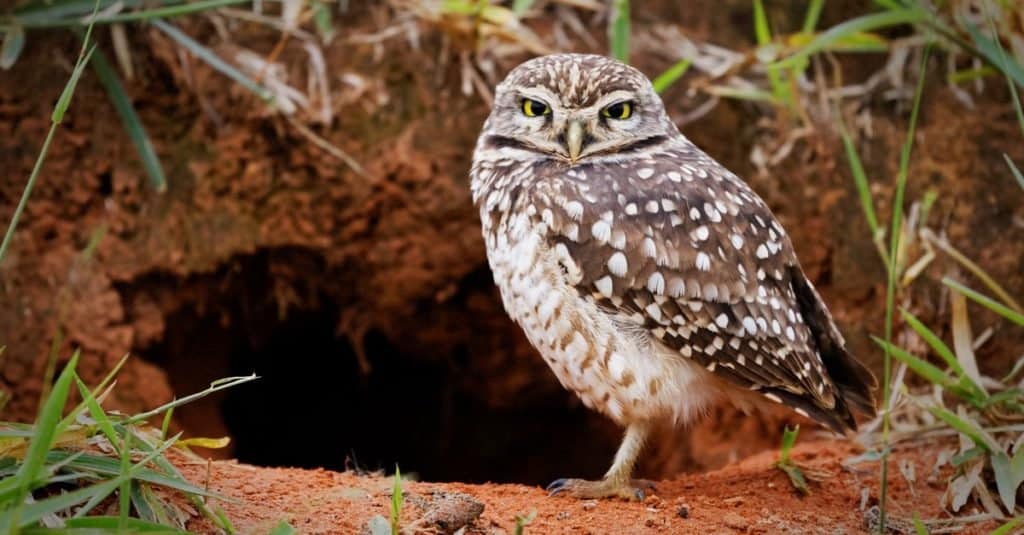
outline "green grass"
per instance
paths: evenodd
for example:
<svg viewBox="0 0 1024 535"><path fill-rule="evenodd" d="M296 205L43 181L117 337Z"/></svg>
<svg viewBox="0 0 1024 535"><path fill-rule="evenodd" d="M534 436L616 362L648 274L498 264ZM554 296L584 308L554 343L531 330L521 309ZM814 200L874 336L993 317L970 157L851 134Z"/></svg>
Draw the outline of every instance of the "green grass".
<svg viewBox="0 0 1024 535"><path fill-rule="evenodd" d="M143 415L158 415L180 405L181 401L175 401L141 415L127 416L105 412L101 402L109 393L117 368L95 387L89 389L77 374L79 355L75 353L63 368L44 402L34 423L30 425L0 421L0 533L66 533L78 530L99 533L143 532L184 533L181 507L167 491L178 493L182 503L186 502L223 529L225 524L205 505L208 499L227 499L187 481L164 454L173 447L182 447L178 435L167 438L146 423ZM222 389L254 380L254 376L224 379L187 399L194 400ZM87 516L104 503L116 503L117 516ZM82 399L66 415L62 412L74 392Z"/></svg>
<svg viewBox="0 0 1024 535"><path fill-rule="evenodd" d="M888 265L889 257L884 244L885 230L881 225L876 214L868 179L856 147L844 124L837 109L838 125L848 163L857 191L860 203L874 243L884 264Z"/></svg>
<svg viewBox="0 0 1024 535"><path fill-rule="evenodd" d="M809 38L807 26L803 30L805 45L774 65L776 69L795 68L805 65L812 55L838 47L838 43L850 42L853 35L867 35L893 27L911 25L920 33L930 36L924 53L905 140L901 148L888 228L882 225L876 213L868 179L852 138L840 120L838 127L865 220L886 268L886 290L884 335L875 339L883 351L883 406L880 445L880 530L885 531L888 496L888 456L891 449L892 377L893 359L907 366L913 373L950 394L948 407L935 402L935 398L912 398L941 425L967 438L974 447L956 458L962 475L964 463L988 461L1003 508L1012 515L1016 508L1016 490L1024 479L1024 457L1008 449L1003 418L1024 416L1024 399L1021 392L1011 386L991 391L978 382L968 340L948 346L936 332L907 310L900 310L901 323L923 340L942 365L936 365L894 344L897 296L901 290L901 275L907 264L905 238L910 236L903 229L903 207L928 56L936 34L943 35L942 46L957 48L984 59L989 65L985 68L1005 75L1015 112L1024 134L1024 119L1016 86L1021 83L1020 68L1003 50L994 27L988 37L966 24L956 28L914 2L879 2L884 11L855 18ZM952 246L925 228L922 232L925 241L956 261L986 286L996 297L992 298L948 277L941 282L953 292L953 301L969 299L1017 325L1024 325L1024 315L1016 301L982 269ZM954 304L954 334L954 342L970 332L964 303ZM1011 175L1024 187L1024 178L1008 155L1004 155ZM1006 377L1012 377L1024 368L1023 358Z"/></svg>
<svg viewBox="0 0 1024 535"><path fill-rule="evenodd" d="M924 86L924 82L927 77L927 63L931 47L927 47L923 55L906 137L901 149L898 173L896 179L894 198L891 205L890 242L888 256L884 327L885 345L883 365L883 385L882 452L880 482L880 530L885 531L888 493L888 458L890 450L889 440L891 404L892 354L889 350L893 336L893 325L897 281L899 277L899 253L903 212L903 201L909 170L910 160Z"/></svg>
<svg viewBox="0 0 1024 535"><path fill-rule="evenodd" d="M683 59L674 64L659 75L652 81L652 85L655 91L660 94L677 81L685 74L691 65L692 61L688 59Z"/></svg>
<svg viewBox="0 0 1024 535"><path fill-rule="evenodd" d="M879 249L886 266L885 338L874 338L884 352L882 429L881 436L880 530L885 531L888 494L888 455L892 446L890 433L892 369L892 360L896 359L925 381L942 389L952 395L939 401L933 395L910 399L940 423L969 440L973 447L957 456L953 463L960 468L955 477L959 477L968 463L986 462L1003 508L1012 515L1017 509L1016 491L1024 480L1024 453L1012 452L1008 446L1018 434L1008 438L1006 432L1020 432L1014 429L1007 430L1004 424L1024 415L1023 393L1012 386L989 392L970 371L977 368L972 352L962 344L947 345L936 332L907 310L900 310L901 321L922 340L944 366L937 366L894 344L895 305L900 275L905 266L902 222L903 201L909 170L929 47L924 53L906 138L901 149L888 234L888 250ZM985 284L999 299L991 298L947 277L942 282L954 292L954 337L970 331L967 318L964 304L955 302L967 298L1018 325L1024 325L1024 317L1017 302L983 270L942 239L925 229L923 236ZM866 175L852 140L840 122L840 131L848 161L866 220L876 242L885 231L878 222ZM870 21L915 20L914 9L876 15ZM843 23L840 28L869 28L862 19L858 25ZM992 62L1004 73L1006 55ZM1020 108L1016 91L1011 89L1015 109ZM1022 359L1007 378L1024 368ZM1017 520L1011 520L1004 532L1016 525ZM1004 155L1012 172L1016 166ZM1008 84L1013 85L1012 76L1007 75ZM993 52L983 56L993 60ZM944 406L942 401L949 401L952 405Z"/></svg>
<svg viewBox="0 0 1024 535"><path fill-rule="evenodd" d="M403 501L403 493L401 475L399 467L396 465L394 477L390 515L390 523L392 535L399 535L402 521L401 517Z"/></svg>
<svg viewBox="0 0 1024 535"><path fill-rule="evenodd" d="M120 80L115 71L101 51L97 50L94 55L92 63L94 71L107 92L112 104L120 119L141 160L145 171L154 189L159 192L167 191L166 178L160 161L153 146L150 138Z"/></svg>
<svg viewBox="0 0 1024 535"><path fill-rule="evenodd" d="M33 190L42 168L58 127L63 120L83 71L95 50L95 45L90 44L90 39L93 28L91 23L86 30L81 49L72 73L51 113L51 124L28 180L5 233L3 240L0 244L0 262L4 258L27 202ZM95 1L92 12L94 17L100 6L100 0Z"/></svg>
<svg viewBox="0 0 1024 535"><path fill-rule="evenodd" d="M525 532L525 527L531 523L536 518L537 512L536 510L531 510L528 514L524 515L517 514L514 519L515 523L514 528L514 535L523 535Z"/></svg>
<svg viewBox="0 0 1024 535"><path fill-rule="evenodd" d="M810 490L807 481L802 471L799 467L791 458L791 450L795 443L799 433L800 427L798 425L793 428L786 427L784 431L780 448L779 459L775 464L776 468L784 472L788 477L793 487L803 495L810 495Z"/></svg>
<svg viewBox="0 0 1024 535"><path fill-rule="evenodd" d="M763 4L762 0L753 0L755 34L758 46L757 57L763 58L767 64L777 56L779 48L774 42ZM793 81L794 70L768 69L767 75L771 90L773 101L790 110L795 106L791 89ZM813 4L808 11L813 9Z"/></svg>
<svg viewBox="0 0 1024 535"><path fill-rule="evenodd" d="M613 0L612 5L611 16L608 27L610 50L610 55L615 58L623 62L628 63L630 58L630 37L631 33L630 10L630 4L629 0Z"/></svg>
<svg viewBox="0 0 1024 535"><path fill-rule="evenodd" d="M282 519L269 533L269 535L295 535L299 532L288 522Z"/></svg>
<svg viewBox="0 0 1024 535"><path fill-rule="evenodd" d="M26 34L33 31L71 31L78 34L84 26L88 35L95 24L151 24L199 59L251 92L274 109L275 95L265 86L254 80L169 22L171 18L192 15L222 7L248 3L252 0L201 0L185 3L175 0L156 0L145 2L134 0L119 2L112 0L78 0L55 3L48 0L36 0L7 14L0 14L0 30L5 38L0 49L0 68L9 69L19 58L26 45ZM167 188L167 181L162 165L151 140L118 75L100 51L91 46L81 65L85 66L89 59L139 157L140 163L155 191L164 192ZM322 25L330 23L330 12L320 8L316 14L315 23L323 30ZM34 172L25 193L30 193L38 172ZM81 75L81 68L76 68L71 89ZM7 237L0 248L0 259L6 249ZM52 137L48 136L44 146L45 155ZM21 212L20 208L15 215L15 223ZM83 54L88 49L83 41ZM95 16L96 11L102 12L101 16Z"/></svg>

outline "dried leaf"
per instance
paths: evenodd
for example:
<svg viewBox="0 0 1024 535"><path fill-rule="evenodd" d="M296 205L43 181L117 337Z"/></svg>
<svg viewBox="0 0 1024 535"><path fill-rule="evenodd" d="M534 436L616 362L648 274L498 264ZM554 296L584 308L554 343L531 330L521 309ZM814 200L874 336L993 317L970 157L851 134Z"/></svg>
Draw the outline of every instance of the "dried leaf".
<svg viewBox="0 0 1024 535"><path fill-rule="evenodd" d="M953 342L956 357L964 373L980 388L984 391L976 358L972 348L973 338L967 311L966 298L960 292L950 292Z"/></svg>
<svg viewBox="0 0 1024 535"><path fill-rule="evenodd" d="M186 447L198 447L210 449L220 449L228 446L231 440L230 437L211 438L199 437L195 437L186 439L179 440L176 445Z"/></svg>
<svg viewBox="0 0 1024 535"><path fill-rule="evenodd" d="M980 475L985 462L976 459L962 474L953 479L947 490L947 496L950 508L956 513L965 505L977 483L980 481Z"/></svg>
<svg viewBox="0 0 1024 535"><path fill-rule="evenodd" d="M25 40L25 35L23 29L19 26L12 26L4 32L3 42L0 46L0 69L6 70L11 68L17 60L24 48Z"/></svg>
<svg viewBox="0 0 1024 535"><path fill-rule="evenodd" d="M1017 489L1024 480L1024 450L1019 450L1013 455L1012 459L1002 452L997 453L991 457L992 467L1001 501L1007 512L1011 515L1015 513Z"/></svg>

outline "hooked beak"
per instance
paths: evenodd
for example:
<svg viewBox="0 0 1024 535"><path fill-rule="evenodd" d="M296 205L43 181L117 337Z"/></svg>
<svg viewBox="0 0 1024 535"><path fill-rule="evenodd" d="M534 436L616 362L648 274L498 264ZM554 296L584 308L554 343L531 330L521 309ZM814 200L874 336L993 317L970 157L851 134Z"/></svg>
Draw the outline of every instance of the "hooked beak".
<svg viewBox="0 0 1024 535"><path fill-rule="evenodd" d="M579 156L583 147L584 128L581 122L577 121L570 121L567 128L565 138L569 156L572 163L575 163Z"/></svg>

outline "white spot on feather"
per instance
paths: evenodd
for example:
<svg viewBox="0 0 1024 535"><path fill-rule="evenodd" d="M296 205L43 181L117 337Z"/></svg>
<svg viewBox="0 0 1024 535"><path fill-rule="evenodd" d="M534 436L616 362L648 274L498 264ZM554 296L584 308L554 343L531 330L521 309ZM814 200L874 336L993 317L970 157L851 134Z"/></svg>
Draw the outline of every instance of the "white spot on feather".
<svg viewBox="0 0 1024 535"><path fill-rule="evenodd" d="M655 303L651 303L644 308L650 318L657 322L661 321L662 312L660 308Z"/></svg>
<svg viewBox="0 0 1024 535"><path fill-rule="evenodd" d="M594 222L591 228L591 232L595 239L603 243L607 243L611 235L611 228L609 224L603 220L599 220Z"/></svg>
<svg viewBox="0 0 1024 535"><path fill-rule="evenodd" d="M695 264L697 268L702 271L710 271L711 264L711 260L709 255L702 251L697 254Z"/></svg>
<svg viewBox="0 0 1024 535"><path fill-rule="evenodd" d="M625 255L620 251L618 251L612 254L607 263L607 267L612 274L621 277L627 273L628 269L628 263Z"/></svg>
<svg viewBox="0 0 1024 535"><path fill-rule="evenodd" d="M578 201L573 200L565 204L564 208L571 219L579 221L582 216L584 208L582 204Z"/></svg>
<svg viewBox="0 0 1024 535"><path fill-rule="evenodd" d="M663 294L665 287L665 280L663 275L659 272L655 270L648 279L647 287L652 293L659 294Z"/></svg>

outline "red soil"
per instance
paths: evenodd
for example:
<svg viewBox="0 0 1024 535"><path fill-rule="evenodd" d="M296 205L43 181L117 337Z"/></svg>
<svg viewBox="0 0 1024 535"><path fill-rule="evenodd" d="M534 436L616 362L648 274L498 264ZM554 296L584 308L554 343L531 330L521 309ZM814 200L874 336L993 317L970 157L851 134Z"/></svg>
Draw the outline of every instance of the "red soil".
<svg viewBox="0 0 1024 535"><path fill-rule="evenodd" d="M404 482L403 526L418 526L409 532L430 532L426 524L415 522L426 514L436 518L457 518L462 510L457 504L443 515L430 505L462 493L483 504L483 513L467 527L466 533L513 533L516 516L536 511L536 518L526 527L525 533L864 533L871 507L877 503L878 464L869 461L846 468L841 464L858 453L851 443L828 441L802 444L793 449L793 459L809 474L817 474L810 484L811 494L803 497L792 487L786 475L774 467L776 452L766 452L719 470L701 474L685 475L657 483L657 490L640 504L622 501L580 501L563 497L548 497L541 488L520 485ZM217 501L241 533L265 533L285 519L303 534L343 534L360 532L374 515L390 516L392 478L313 470L259 468L228 461L216 461L208 468L204 462L185 466L185 476L196 482L208 481L209 488L237 501ZM924 519L945 517L939 503L945 488L945 474L925 482L935 463L935 452L926 448L902 449L894 453L890 483L890 521L903 529L914 512ZM894 468L900 462L910 462L919 478L910 483ZM188 528L205 534L215 532L209 521L197 520ZM983 532L993 525L973 525L964 533ZM448 533L461 526L451 524Z"/></svg>

